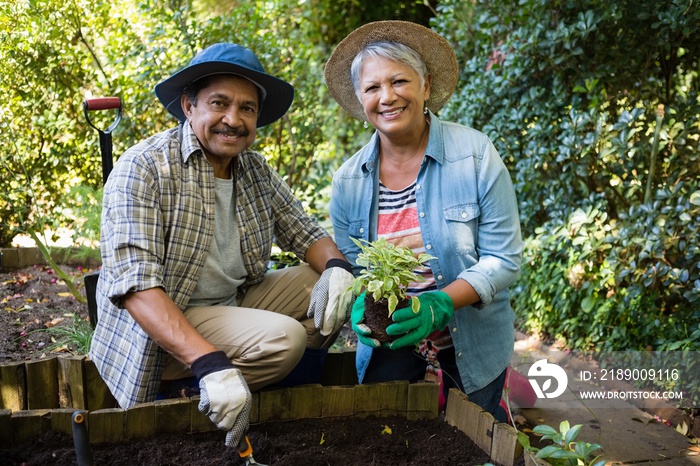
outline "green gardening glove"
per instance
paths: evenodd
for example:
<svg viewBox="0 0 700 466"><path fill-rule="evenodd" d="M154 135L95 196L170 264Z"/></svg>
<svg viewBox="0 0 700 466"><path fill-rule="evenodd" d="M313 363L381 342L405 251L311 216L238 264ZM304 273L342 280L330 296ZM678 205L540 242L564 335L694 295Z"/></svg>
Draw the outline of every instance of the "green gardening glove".
<svg viewBox="0 0 700 466"><path fill-rule="evenodd" d="M365 301L365 296L366 292L363 292L354 302L351 312L351 324L353 331L357 334L358 340L364 344L373 348L376 348L380 346L380 341L370 337L371 331L369 327L364 323Z"/></svg>
<svg viewBox="0 0 700 466"><path fill-rule="evenodd" d="M414 346L427 337L430 333L447 325L454 313L454 305L452 299L445 293L441 291L426 292L418 296L420 307L416 314L410 306L395 311L392 315L392 319L395 323L387 327L386 333L393 336L404 335L389 344L390 349L396 349L407 346Z"/></svg>

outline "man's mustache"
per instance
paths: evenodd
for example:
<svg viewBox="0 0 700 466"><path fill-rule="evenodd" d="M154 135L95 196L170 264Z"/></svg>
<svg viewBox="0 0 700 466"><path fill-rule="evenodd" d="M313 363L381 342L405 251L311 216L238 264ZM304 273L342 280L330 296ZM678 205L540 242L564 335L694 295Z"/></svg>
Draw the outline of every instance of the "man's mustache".
<svg viewBox="0 0 700 466"><path fill-rule="evenodd" d="M212 131L215 133L235 137L246 137L250 135L249 131L244 128L234 128L227 125L223 125L223 127L213 129Z"/></svg>

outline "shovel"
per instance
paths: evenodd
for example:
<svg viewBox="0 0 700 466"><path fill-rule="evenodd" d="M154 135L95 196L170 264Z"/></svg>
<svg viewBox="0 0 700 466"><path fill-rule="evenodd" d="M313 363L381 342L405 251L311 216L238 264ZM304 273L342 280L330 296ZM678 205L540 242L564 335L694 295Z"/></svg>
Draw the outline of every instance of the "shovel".
<svg viewBox="0 0 700 466"><path fill-rule="evenodd" d="M100 98L86 99L83 103L85 117L89 125L98 131L100 145L102 166L103 184L107 182L108 177L113 167L112 146L112 133L119 123L121 119L121 100L117 97L106 97ZM86 290L86 295L88 303L88 312L91 325L94 329L97 323L97 314L96 289L99 276L99 271L84 276L84 282ZM90 111L102 111L105 110L116 110L116 115L114 120L109 127L103 130L97 127L91 120L89 114Z"/></svg>
<svg viewBox="0 0 700 466"><path fill-rule="evenodd" d="M86 99L83 103L85 117L89 125L98 131L100 144L103 176L103 183L106 183L108 176L111 171L113 166L112 151L112 132L118 125L121 119L121 100L117 97L106 97L100 98ZM89 116L89 112L97 110L116 110L116 117L109 127L103 130L94 125Z"/></svg>
<svg viewBox="0 0 700 466"><path fill-rule="evenodd" d="M261 466L268 466L258 462L253 458L253 450L251 444L247 435L244 435L241 439L238 445L237 449L240 456L245 462L245 466L252 466L256 465Z"/></svg>
<svg viewBox="0 0 700 466"><path fill-rule="evenodd" d="M79 412L75 412L72 416L72 429L77 462L78 466L93 466L93 457L86 425L86 419L83 413Z"/></svg>

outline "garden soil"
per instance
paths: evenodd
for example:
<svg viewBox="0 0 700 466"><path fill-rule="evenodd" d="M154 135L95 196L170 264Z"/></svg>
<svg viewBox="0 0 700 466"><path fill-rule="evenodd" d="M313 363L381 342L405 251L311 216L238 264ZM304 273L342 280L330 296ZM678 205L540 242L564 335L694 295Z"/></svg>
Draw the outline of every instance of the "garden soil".
<svg viewBox="0 0 700 466"><path fill-rule="evenodd" d="M251 426L249 437L254 450L254 460L268 465L305 466L408 466L412 465L431 466L466 466L483 465L489 461L489 457L463 434L440 419L424 421L408 421L403 418L363 418L309 419L304 420L272 422ZM92 446L94 464L103 466L118 465L168 466L243 465L243 461L234 449L224 447L224 432L161 435L144 440L135 440L124 443ZM65 434L50 433L25 445L8 450L0 450L0 456L7 466L34 465L68 466L77 464L71 437Z"/></svg>
<svg viewBox="0 0 700 466"><path fill-rule="evenodd" d="M35 360L50 356L55 342L47 329L57 325L72 326L74 315L82 319L88 319L87 305L78 301L69 291L65 284L49 266L35 266L12 271L0 273L0 364L19 361ZM89 271L80 267L61 266L80 287L83 294L82 276ZM68 349L55 348L60 352Z"/></svg>
<svg viewBox="0 0 700 466"><path fill-rule="evenodd" d="M311 466L388 465L474 466L488 462L488 456L463 434L440 419L425 421L408 421L404 419L343 418L339 419L313 419L268 423L251 426L250 436L256 460L269 465ZM59 325L72 325L73 316L87 320L87 305L76 300L50 267L36 266L0 274L0 364L18 361L35 360L54 355L50 350L56 345L48 328ZM225 434L221 432L204 433L161 435L149 439L133 440L120 444L92 445L94 463L98 465L153 465L164 466L187 465L244 465L235 450L224 447ZM18 445L6 450L0 450L0 463L4 465L76 465L77 461L71 435L49 432L25 445ZM64 270L80 285L84 274L92 271L64 265ZM59 345L58 351L68 351Z"/></svg>

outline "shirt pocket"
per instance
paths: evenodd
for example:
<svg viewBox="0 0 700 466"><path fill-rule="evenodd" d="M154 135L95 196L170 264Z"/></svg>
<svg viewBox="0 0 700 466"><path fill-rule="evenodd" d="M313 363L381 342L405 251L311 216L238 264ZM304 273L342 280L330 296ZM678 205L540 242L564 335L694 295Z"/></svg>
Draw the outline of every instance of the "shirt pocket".
<svg viewBox="0 0 700 466"><path fill-rule="evenodd" d="M451 242L455 250L459 254L466 254L471 256L475 256L476 246L478 238L478 220L480 213L480 209L477 203L466 203L447 207L443 209L445 219L447 224Z"/></svg>

